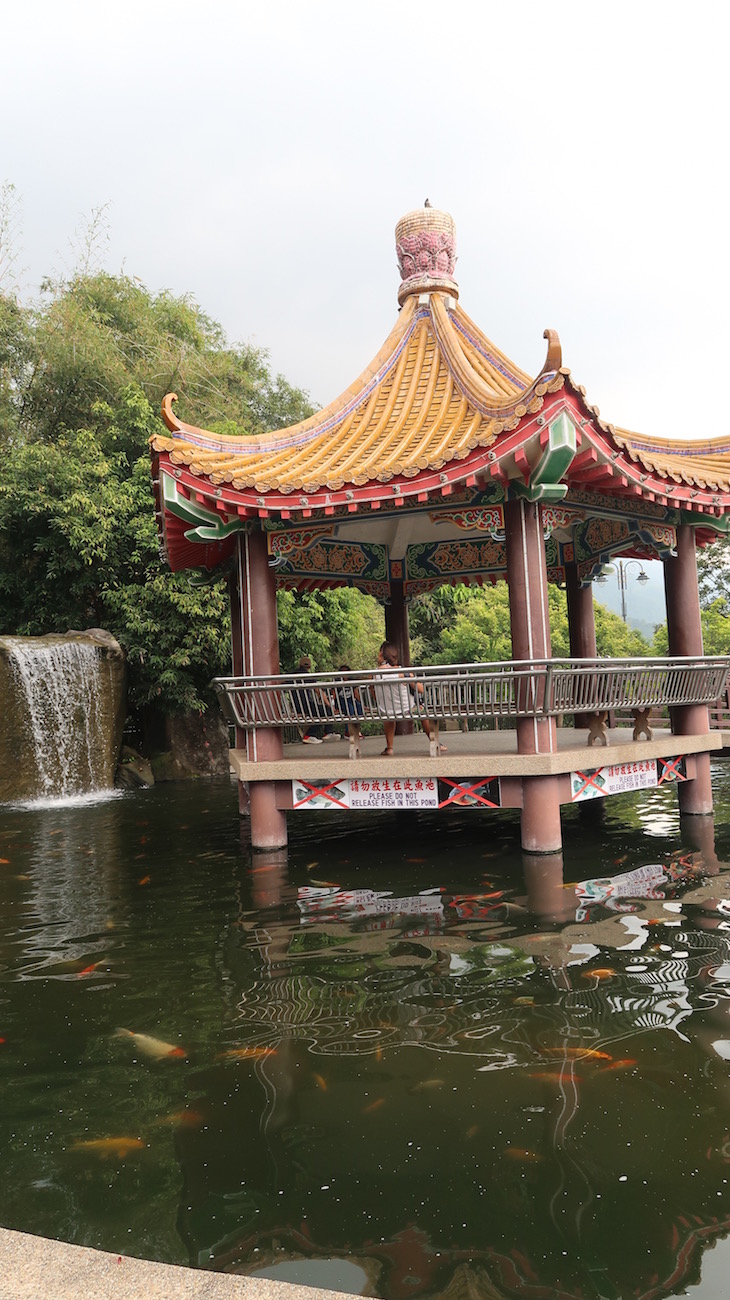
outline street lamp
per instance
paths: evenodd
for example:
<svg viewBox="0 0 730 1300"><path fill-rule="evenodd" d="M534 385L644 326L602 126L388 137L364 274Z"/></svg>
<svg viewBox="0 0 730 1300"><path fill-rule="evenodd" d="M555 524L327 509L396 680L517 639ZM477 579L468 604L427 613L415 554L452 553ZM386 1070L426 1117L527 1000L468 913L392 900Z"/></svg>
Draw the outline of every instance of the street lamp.
<svg viewBox="0 0 730 1300"><path fill-rule="evenodd" d="M599 584L605 584L610 573L616 573L621 600L621 614L623 622L627 624L627 614L626 595L628 571L633 563L639 568L639 572L636 576L636 580L642 585L649 581L649 576L646 572L641 561L633 560L624 561L619 559L615 565L604 565L594 581Z"/></svg>

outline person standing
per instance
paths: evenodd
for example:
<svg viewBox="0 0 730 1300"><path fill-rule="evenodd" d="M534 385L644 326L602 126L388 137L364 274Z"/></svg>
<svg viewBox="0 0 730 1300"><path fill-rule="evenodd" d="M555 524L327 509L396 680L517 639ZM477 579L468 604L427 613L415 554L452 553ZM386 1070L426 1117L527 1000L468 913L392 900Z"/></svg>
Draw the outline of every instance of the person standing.
<svg viewBox="0 0 730 1300"><path fill-rule="evenodd" d="M392 756L395 733L396 719L411 718L412 707L411 688L408 683L408 674L399 663L398 649L393 642L384 641L379 648L377 662L379 670L376 674L375 697L379 709L388 716L384 722L384 727L386 746L381 756ZM425 717L420 719L426 737L430 739L431 733L430 722ZM423 693L422 683L415 683L412 689Z"/></svg>

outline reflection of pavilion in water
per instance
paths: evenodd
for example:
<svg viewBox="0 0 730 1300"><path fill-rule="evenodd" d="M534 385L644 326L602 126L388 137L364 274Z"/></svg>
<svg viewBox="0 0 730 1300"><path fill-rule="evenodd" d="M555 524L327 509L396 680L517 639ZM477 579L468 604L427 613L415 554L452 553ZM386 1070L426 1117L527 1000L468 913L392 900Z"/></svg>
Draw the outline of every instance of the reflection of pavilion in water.
<svg viewBox="0 0 730 1300"><path fill-rule="evenodd" d="M241 917L224 952L230 1000L227 1039L231 1049L275 1048L275 1054L258 1060L245 1085L253 1113L257 1086L264 1092L258 1132L246 1135L246 1164L239 1182L211 1198L209 1175L179 1140L190 1205L215 1205L214 1244L197 1255L208 1266L251 1272L280 1258L355 1259L371 1278L372 1294L389 1297L536 1296L548 1297L667 1296L698 1278L702 1248L728 1232L730 1220L718 1213L730 1149L722 1105L730 1031L727 1017L730 953L717 859L708 851L668 865L666 891L676 900L668 912L656 874L636 913L604 913L593 925L580 919L581 892L565 888L549 862L529 863L526 904L493 891L457 896L436 891L395 899L377 890L316 886L294 892L277 857L255 859L268 895L254 922ZM401 1187L404 1130L424 1145L422 1180L443 1179L448 1204L435 1216L427 1199L417 1219L377 1222L383 1177ZM413 1046L437 1052L442 1075L426 1099L406 1074ZM362 1213L357 1224L337 1204L311 1205L309 1185L348 1186ZM484 1179L478 1224L463 1238L471 1212L463 1187L476 1176ZM371 1150L352 1165L351 1125L367 1126ZM453 1084L464 1112L460 1127L444 1104ZM517 1151L506 1133L530 1132L535 1150ZM214 1112L223 1127L234 1123L228 1094ZM381 1096L378 1069L389 1076L394 1093ZM222 1210L227 1197L241 1211L226 1223ZM377 1108L377 1124L362 1115Z"/></svg>

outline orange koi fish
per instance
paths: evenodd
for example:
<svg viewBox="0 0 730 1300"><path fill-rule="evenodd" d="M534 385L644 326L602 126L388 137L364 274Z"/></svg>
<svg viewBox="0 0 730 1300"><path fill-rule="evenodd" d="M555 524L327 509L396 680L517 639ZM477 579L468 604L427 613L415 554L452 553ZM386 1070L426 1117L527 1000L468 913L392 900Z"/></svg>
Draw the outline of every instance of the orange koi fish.
<svg viewBox="0 0 730 1300"><path fill-rule="evenodd" d="M543 1160L543 1156L531 1150L509 1146L502 1152L505 1156L528 1163L529 1162L535 1163Z"/></svg>
<svg viewBox="0 0 730 1300"><path fill-rule="evenodd" d="M614 1061L609 1065L602 1068L601 1073L609 1072L634 1068L637 1064L637 1060L632 1058L623 1058Z"/></svg>
<svg viewBox="0 0 730 1300"><path fill-rule="evenodd" d="M151 877L148 875L142 878L138 881L138 885L142 886L146 885L150 883Z"/></svg>
<svg viewBox="0 0 730 1300"><path fill-rule="evenodd" d="M125 1028L115 1030L113 1037L118 1038L130 1038L135 1046L141 1053L154 1060L171 1059L187 1059L187 1053L183 1048L145 1034L138 1033Z"/></svg>
<svg viewBox="0 0 730 1300"><path fill-rule="evenodd" d="M327 1091L327 1083L323 1076L315 1073L312 1077L313 1077L318 1087L323 1091Z"/></svg>
<svg viewBox="0 0 730 1300"><path fill-rule="evenodd" d="M364 1107L362 1113L367 1114L372 1113L381 1108L385 1103L385 1098L382 1097L375 1100L370 1104L368 1106Z"/></svg>
<svg viewBox="0 0 730 1300"><path fill-rule="evenodd" d="M6 858L0 858L0 864L6 865L10 865L10 860Z"/></svg>
<svg viewBox="0 0 730 1300"><path fill-rule="evenodd" d="M169 1115L159 1117L151 1122L151 1127L169 1127L196 1128L201 1127L205 1121L203 1114L191 1109L173 1113Z"/></svg>
<svg viewBox="0 0 730 1300"><path fill-rule="evenodd" d="M612 968L597 968L592 970L586 971L581 973L581 977L585 979L593 978L599 981L610 979L616 976L617 972Z"/></svg>
<svg viewBox="0 0 730 1300"><path fill-rule="evenodd" d="M225 1059L234 1059L239 1060L250 1059L255 1060L264 1059L277 1054L276 1048L260 1046L258 1047L250 1046L241 1048L228 1050L217 1055L216 1059L220 1060Z"/></svg>
<svg viewBox="0 0 730 1300"><path fill-rule="evenodd" d="M548 1055L561 1056L565 1058L578 1060L587 1059L611 1061L613 1059L610 1054L596 1049L582 1048L541 1047L537 1050L543 1055Z"/></svg>
<svg viewBox="0 0 730 1300"><path fill-rule="evenodd" d="M86 1152L97 1155L103 1158L114 1157L123 1160L131 1153L146 1149L147 1145L141 1138L133 1137L109 1137L74 1142L68 1150Z"/></svg>

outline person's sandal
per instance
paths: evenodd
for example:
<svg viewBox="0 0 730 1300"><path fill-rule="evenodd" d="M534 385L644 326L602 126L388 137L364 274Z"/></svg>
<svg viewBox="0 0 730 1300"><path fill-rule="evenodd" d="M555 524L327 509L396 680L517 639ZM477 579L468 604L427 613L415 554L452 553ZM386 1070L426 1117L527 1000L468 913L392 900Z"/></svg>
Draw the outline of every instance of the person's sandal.
<svg viewBox="0 0 730 1300"><path fill-rule="evenodd" d="M394 752L392 748L387 747L382 751L381 756L393 756Z"/></svg>

